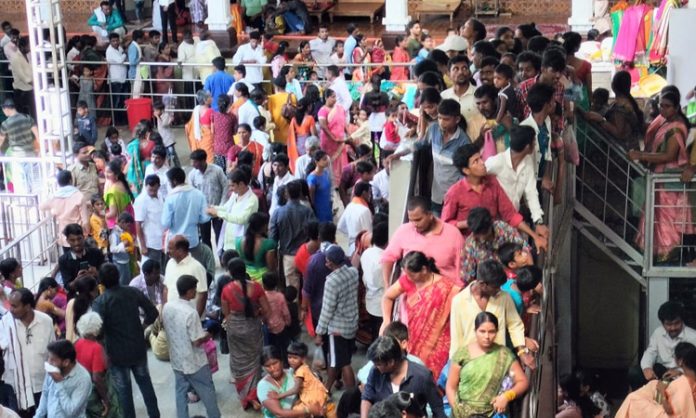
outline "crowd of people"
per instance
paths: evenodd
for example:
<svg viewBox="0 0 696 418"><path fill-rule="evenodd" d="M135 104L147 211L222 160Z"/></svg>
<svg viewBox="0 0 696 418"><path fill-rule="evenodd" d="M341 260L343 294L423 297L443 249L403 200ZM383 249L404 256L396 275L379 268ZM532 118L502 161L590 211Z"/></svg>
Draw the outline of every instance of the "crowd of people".
<svg viewBox="0 0 696 418"><path fill-rule="evenodd" d="M418 21L412 21L388 58L380 39L369 42L356 25L348 25L346 41L332 39L326 26L292 55L287 44L254 30L234 54L231 73L208 33L185 31L179 46L172 1L160 1L163 31L125 33L118 9L103 1L89 22L98 36L73 37L69 54L79 97L75 119L74 164L56 173L57 189L40 207L56 218L62 254L52 275L41 280L37 294L23 287L21 264L12 258L0 262L3 283L0 340L5 366L5 406L24 416L135 416L130 373L140 388L149 418L160 415L147 364L148 345L157 358L169 360L174 373L177 417L188 417L188 402L202 402L209 417L221 416L212 375L218 368L216 352L228 353L233 386L243 408L261 410L266 417L339 416L388 417L394 408L411 416L470 417L499 415L515 408L530 386L524 368L536 368L538 344L529 334L529 323L541 308L543 273L534 262L549 246L540 193L559 193L565 157L562 134L573 125L574 107L622 140L630 158L650 164L653 170L683 169L687 181L696 163L688 158L685 143L688 122L679 108L679 90L664 88L655 120L643 130L644 117L630 94L626 73L618 72L612 85L618 98L609 108L592 89L590 63L575 57L583 38L572 31L548 40L531 25L498 29L491 40L483 23L473 18L451 31L437 49ZM6 120L0 125L0 142L7 147L6 155L32 156L38 136L29 99L21 82L24 38L4 22L3 51L10 60L15 95L1 103ZM416 168L417 195L408 198L407 222L388 234L390 166L410 154ZM154 114L136 125L128 142L110 125L99 147L98 125L124 123L123 99L133 93L154 94ZM561 380L562 418L586 417L603 399L585 392L577 374ZM656 209L658 255L667 253L691 231L680 229L673 208ZM6 182L14 192L37 192L33 163L6 164ZM386 80L417 82L416 109L381 89ZM175 147L182 106L192 112L185 128L191 167L183 167ZM195 102L167 100L174 86L172 67L156 63L175 61L196 64L182 68L181 85ZM368 364L355 375L353 359L357 342L367 346ZM694 381L694 353L688 350L680 357L686 381ZM261 13L248 6L242 12L254 29ZM159 81L148 91L137 83L143 72ZM683 194L665 190L656 199L677 202ZM101 108L114 108L114 120L103 119ZM645 150L636 149L645 132ZM347 238L340 246L337 231Z"/></svg>

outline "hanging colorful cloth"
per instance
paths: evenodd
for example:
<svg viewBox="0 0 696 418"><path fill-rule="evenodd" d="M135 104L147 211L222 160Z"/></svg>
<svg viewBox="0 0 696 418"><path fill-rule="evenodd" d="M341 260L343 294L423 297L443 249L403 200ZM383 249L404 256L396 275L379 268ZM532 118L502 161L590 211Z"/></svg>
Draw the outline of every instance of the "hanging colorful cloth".
<svg viewBox="0 0 696 418"><path fill-rule="evenodd" d="M613 37L612 46L612 51L614 47L620 30L621 23L625 9L628 8L628 4L625 0L620 0L615 6L611 8L610 12L612 27L612 33Z"/></svg>
<svg viewBox="0 0 696 418"><path fill-rule="evenodd" d="M649 61L652 63L663 63L667 52L668 31L669 25L669 19L671 12L674 8L679 8L680 4L678 0L663 0L655 16L656 23L653 32L653 40L649 52Z"/></svg>
<svg viewBox="0 0 696 418"><path fill-rule="evenodd" d="M237 38L240 39L242 34L244 33L244 22L242 16L240 5L238 2L230 4L230 9L232 20L232 26L234 27L237 34Z"/></svg>
<svg viewBox="0 0 696 418"><path fill-rule="evenodd" d="M639 4L630 7L625 10L622 20L621 25L614 49L614 59L622 61L633 61L637 50L637 45L642 45L645 49L644 33L643 29L644 23L644 18L650 9L650 7L644 4Z"/></svg>

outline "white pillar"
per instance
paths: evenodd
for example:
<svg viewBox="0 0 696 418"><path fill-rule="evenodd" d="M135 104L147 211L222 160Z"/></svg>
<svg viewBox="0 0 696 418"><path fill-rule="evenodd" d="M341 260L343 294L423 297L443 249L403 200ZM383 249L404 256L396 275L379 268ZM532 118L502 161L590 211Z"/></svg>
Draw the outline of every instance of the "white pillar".
<svg viewBox="0 0 696 418"><path fill-rule="evenodd" d="M406 25L410 22L411 18L408 14L408 0L386 0L385 9L385 16L382 21L383 25L385 25L388 32L402 32L406 30Z"/></svg>
<svg viewBox="0 0 696 418"><path fill-rule="evenodd" d="M572 12L571 16L568 20L568 23L571 27L573 31L584 33L593 28L593 0L572 0Z"/></svg>
<svg viewBox="0 0 696 418"><path fill-rule="evenodd" d="M647 280L647 300L648 302L646 323L648 328L645 333L646 343L654 330L658 328L661 324L658 318L658 311L660 306L664 303L669 300L669 278L659 277L649 277Z"/></svg>
<svg viewBox="0 0 696 418"><path fill-rule="evenodd" d="M208 14L208 18L204 21L208 25L208 29L212 31L226 31L231 24L230 5L229 0L207 0Z"/></svg>

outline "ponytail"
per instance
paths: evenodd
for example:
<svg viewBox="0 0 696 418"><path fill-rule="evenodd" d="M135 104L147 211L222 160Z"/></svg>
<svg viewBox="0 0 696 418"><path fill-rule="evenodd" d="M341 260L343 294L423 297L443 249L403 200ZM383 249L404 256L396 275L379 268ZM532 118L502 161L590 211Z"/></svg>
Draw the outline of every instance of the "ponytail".
<svg viewBox="0 0 696 418"><path fill-rule="evenodd" d="M251 301L248 296L247 283L249 277L246 271L246 266L243 260L237 257L230 260L227 266L228 271L231 276L233 281L239 282L242 292L244 307L244 313L247 318L252 318L255 316Z"/></svg>

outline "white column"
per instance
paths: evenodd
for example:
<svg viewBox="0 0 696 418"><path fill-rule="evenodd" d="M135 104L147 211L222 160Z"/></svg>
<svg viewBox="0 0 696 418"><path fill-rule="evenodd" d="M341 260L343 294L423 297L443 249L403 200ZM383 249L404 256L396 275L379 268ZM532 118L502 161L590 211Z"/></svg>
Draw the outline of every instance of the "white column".
<svg viewBox="0 0 696 418"><path fill-rule="evenodd" d="M411 18L408 14L408 0L386 0L385 9L385 16L382 21L383 25L385 25L388 32L402 32L406 30L406 25L410 22Z"/></svg>
<svg viewBox="0 0 696 418"><path fill-rule="evenodd" d="M572 12L571 16L568 20L568 23L571 27L573 31L584 33L593 28L593 0L572 0Z"/></svg>
<svg viewBox="0 0 696 418"><path fill-rule="evenodd" d="M231 24L230 5L229 0L207 0L208 14L208 18L204 21L208 25L208 29L212 31L226 31Z"/></svg>
<svg viewBox="0 0 696 418"><path fill-rule="evenodd" d="M658 318L658 311L660 306L664 303L669 300L669 278L659 277L649 277L647 280L647 298L648 302L646 323L648 328L645 333L646 343L653 331L658 328L661 324Z"/></svg>

